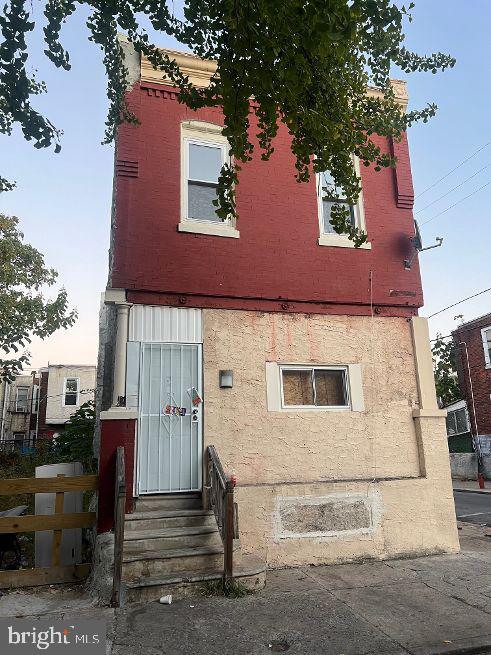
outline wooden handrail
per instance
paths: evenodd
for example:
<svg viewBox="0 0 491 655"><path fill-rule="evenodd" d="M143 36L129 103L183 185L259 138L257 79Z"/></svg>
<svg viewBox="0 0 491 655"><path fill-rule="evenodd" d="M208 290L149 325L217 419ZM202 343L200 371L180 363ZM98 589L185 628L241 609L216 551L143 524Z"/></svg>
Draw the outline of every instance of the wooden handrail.
<svg viewBox="0 0 491 655"><path fill-rule="evenodd" d="M209 445L205 452L205 466L206 482L205 487L206 491L205 502L206 509L213 509L224 548L224 583L231 581L233 577L233 552L234 538L238 538L237 506L234 500L234 483L225 473L214 445Z"/></svg>
<svg viewBox="0 0 491 655"><path fill-rule="evenodd" d="M121 606L121 587L123 555L124 530L126 495L125 466L124 455L124 447L119 446L116 452L115 475L114 519L114 563L113 582L111 602L112 606L117 607Z"/></svg>

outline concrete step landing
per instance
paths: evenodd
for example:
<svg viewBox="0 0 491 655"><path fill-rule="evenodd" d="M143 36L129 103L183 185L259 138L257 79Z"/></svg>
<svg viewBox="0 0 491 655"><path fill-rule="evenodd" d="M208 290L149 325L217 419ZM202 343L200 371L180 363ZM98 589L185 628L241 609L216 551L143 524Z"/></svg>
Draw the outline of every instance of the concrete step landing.
<svg viewBox="0 0 491 655"><path fill-rule="evenodd" d="M169 593L184 595L192 592L188 588L194 588L194 593L206 580L220 580L223 574L223 546L213 512L202 510L202 500L199 494L142 496L136 501L134 513L125 516L123 559L123 602L133 604L155 600ZM234 575L250 589L262 588L265 580L265 567L263 562L248 556L244 562L239 543L234 543Z"/></svg>

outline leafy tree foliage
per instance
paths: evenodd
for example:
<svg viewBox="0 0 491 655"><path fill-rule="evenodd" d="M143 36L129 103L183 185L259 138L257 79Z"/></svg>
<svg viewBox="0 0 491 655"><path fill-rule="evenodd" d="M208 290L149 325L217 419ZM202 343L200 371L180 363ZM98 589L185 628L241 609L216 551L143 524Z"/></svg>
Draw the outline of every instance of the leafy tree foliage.
<svg viewBox="0 0 491 655"><path fill-rule="evenodd" d="M30 360L28 352L19 352L31 342L33 335L44 339L60 328L67 328L73 324L77 315L75 310L69 311L66 291L62 288L54 299L45 299L41 288L54 285L58 274L54 269L45 267L43 255L32 246L23 242L24 234L18 230L18 218L0 214L0 348L5 358L0 357L0 375L7 380L12 380Z"/></svg>
<svg viewBox="0 0 491 655"><path fill-rule="evenodd" d="M458 382L456 361L457 351L457 347L453 340L445 340L439 332L432 348L433 357L435 381L437 397L440 398L442 405L444 406L461 399L463 396Z"/></svg>
<svg viewBox="0 0 491 655"><path fill-rule="evenodd" d="M85 473L95 470L95 464L93 452L93 441L95 425L95 413L93 401L87 401L72 415L66 424L64 430L56 438L55 453L63 461L79 461L83 463Z"/></svg>
<svg viewBox="0 0 491 655"><path fill-rule="evenodd" d="M440 53L422 57L404 47L403 20L412 21L413 2L406 8L388 0L184 0L184 18L174 16L174 0L79 0L45 0L44 5L45 55L58 67L69 70L70 59L60 40L61 26L80 7L85 6L91 12L87 21L91 40L101 48L108 81L109 110L104 141L110 142L122 120L136 121L124 102L128 77L118 33L124 33L138 52L142 53L179 88L179 100L192 109L222 106L232 164L222 167L216 212L222 219L235 214L235 188L241 163L248 161L258 146L264 160L271 156L280 122L289 128L298 181L306 181L314 171L330 170L338 189L338 196L355 202L361 189L352 165L352 153L366 165L374 164L376 170L395 164L393 158L376 145L371 137L376 134L399 139L403 131L417 120L427 121L437 111L434 103L405 114L397 102L388 76L394 65L406 73L443 70L455 64L453 57ZM27 0L9 0L0 21L0 131L9 134L16 123L20 126L26 139L33 139L35 147L59 146L59 131L31 105L32 99L46 88L30 74L26 37L35 27ZM201 58L217 60L217 68L208 88L194 88L174 59L154 46L147 25L155 32L172 36ZM348 233L358 246L367 239L350 224L348 210L337 204L332 220L336 231ZM372 84L383 92L379 97L368 96L365 89Z"/></svg>

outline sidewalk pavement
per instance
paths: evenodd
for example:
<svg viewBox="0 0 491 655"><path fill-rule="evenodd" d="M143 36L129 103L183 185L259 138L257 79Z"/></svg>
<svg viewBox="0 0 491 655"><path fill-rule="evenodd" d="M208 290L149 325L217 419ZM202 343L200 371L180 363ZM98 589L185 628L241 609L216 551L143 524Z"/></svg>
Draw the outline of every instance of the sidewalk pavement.
<svg viewBox="0 0 491 655"><path fill-rule="evenodd" d="M468 492L477 493L487 494L491 494L491 481L485 481L485 489L480 489L477 481L469 481L457 480L453 479L453 487L454 491Z"/></svg>
<svg viewBox="0 0 491 655"><path fill-rule="evenodd" d="M261 592L238 599L199 596L175 601L170 605L151 604L120 610L93 607L77 588L60 590L58 601L56 588L27 592L13 592L0 597L0 615L59 616L79 618L105 618L108 626L108 655L258 655L281 652L291 655L399 655L474 654L491 653L491 547L490 528L462 523L459 527L462 549L460 554L380 562L288 569L268 572L266 588Z"/></svg>

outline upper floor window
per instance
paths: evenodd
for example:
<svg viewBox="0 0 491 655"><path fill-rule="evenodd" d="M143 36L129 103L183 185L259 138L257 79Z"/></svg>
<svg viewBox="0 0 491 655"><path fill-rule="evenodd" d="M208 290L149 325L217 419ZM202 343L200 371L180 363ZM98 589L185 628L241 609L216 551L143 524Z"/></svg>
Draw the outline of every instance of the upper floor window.
<svg viewBox="0 0 491 655"><path fill-rule="evenodd" d="M215 211L216 207L213 202L218 197L216 193L220 171L225 161L225 146L211 143L211 142L187 140L187 154L188 170L187 185L188 189L187 218L193 220L220 221Z"/></svg>
<svg viewBox="0 0 491 655"><path fill-rule="evenodd" d="M361 193L356 205L349 204L347 200L342 197L337 189L333 178L329 171L325 171L317 175L317 185L318 207L320 230L319 245L345 247L354 247L353 242L349 239L347 235L336 233L331 222L331 215L333 207L337 204L346 207L349 211L350 219L353 226L365 232L365 225L363 203L363 198ZM360 176L358 159L354 157L353 162L356 173ZM366 249L371 247L369 243L365 243L361 247Z"/></svg>
<svg viewBox="0 0 491 655"><path fill-rule="evenodd" d="M64 384L63 399L63 406L75 406L79 404L79 378L65 378Z"/></svg>
<svg viewBox="0 0 491 655"><path fill-rule="evenodd" d="M484 351L485 363L487 368L491 368L491 326L482 329L481 331Z"/></svg>
<svg viewBox="0 0 491 655"><path fill-rule="evenodd" d="M453 410L449 410L446 418L447 436L454 436L470 432L470 426L468 413L466 407L462 406Z"/></svg>
<svg viewBox="0 0 491 655"><path fill-rule="evenodd" d="M28 405L29 387L17 387L16 392L15 411L19 412L28 413Z"/></svg>
<svg viewBox="0 0 491 655"><path fill-rule="evenodd" d="M199 121L187 121L181 125L181 215L178 231L238 238L239 234L231 220L224 221L216 215L216 207L212 202L217 199L217 189L220 172L224 164L229 161L228 150L228 141L222 134L221 126Z"/></svg>

